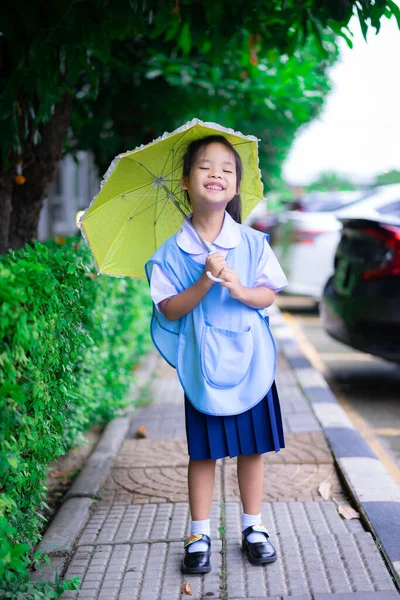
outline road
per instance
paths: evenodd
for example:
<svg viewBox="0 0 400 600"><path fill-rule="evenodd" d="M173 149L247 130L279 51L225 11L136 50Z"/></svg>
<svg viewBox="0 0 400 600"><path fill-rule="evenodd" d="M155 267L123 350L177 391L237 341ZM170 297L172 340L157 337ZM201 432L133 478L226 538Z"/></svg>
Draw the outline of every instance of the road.
<svg viewBox="0 0 400 600"><path fill-rule="evenodd" d="M315 367L322 372L336 396L357 429L400 486L400 366L379 359L352 349L330 338L323 328L315 304L308 298L279 294L277 303L289 325L293 328L304 352Z"/></svg>

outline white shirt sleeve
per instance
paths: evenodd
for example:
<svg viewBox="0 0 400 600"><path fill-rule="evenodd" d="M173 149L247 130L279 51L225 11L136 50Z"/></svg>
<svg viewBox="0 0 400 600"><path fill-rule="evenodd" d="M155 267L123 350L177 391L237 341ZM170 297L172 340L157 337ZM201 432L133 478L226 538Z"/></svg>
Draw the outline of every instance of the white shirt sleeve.
<svg viewBox="0 0 400 600"><path fill-rule="evenodd" d="M277 293L283 289L288 285L287 279L267 240L265 239L263 251L260 261L257 268L256 275L255 286L263 286L273 290Z"/></svg>
<svg viewBox="0 0 400 600"><path fill-rule="evenodd" d="M156 264L153 264L150 283L150 294L153 301L158 311L159 309L159 303L163 300L172 296L176 295L178 293L175 287L170 280L160 265Z"/></svg>

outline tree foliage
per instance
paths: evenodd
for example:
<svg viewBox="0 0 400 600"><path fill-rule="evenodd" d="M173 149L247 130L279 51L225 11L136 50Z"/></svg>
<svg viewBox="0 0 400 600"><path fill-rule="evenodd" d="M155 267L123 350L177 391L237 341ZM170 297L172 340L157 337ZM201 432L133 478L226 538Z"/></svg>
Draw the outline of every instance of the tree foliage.
<svg viewBox="0 0 400 600"><path fill-rule="evenodd" d="M298 127L316 115L329 88L326 72L338 55L335 42L324 35L325 57L319 57L315 40L309 40L304 47L290 56L281 54L275 50L270 50L251 64L243 60L243 50L232 43L226 46L224 58L220 63L209 63L205 55L196 52L189 58L175 54L175 45L153 44L134 71L130 68L131 44L125 41L113 44L111 63L102 70L99 96L95 99L89 97L76 104L72 116L68 150L89 150L93 152L100 172L104 172L113 157L118 153L150 141L166 130L170 131L193 117L219 122L225 126L257 135L260 139L260 161L264 181L270 187L275 184L280 172L280 166L289 148Z"/></svg>
<svg viewBox="0 0 400 600"><path fill-rule="evenodd" d="M227 41L242 49L241 59L244 66L257 60L257 51L262 54L271 49L290 54L311 35L318 41L320 51L324 52L322 40L322 29L327 27L351 41L347 26L355 8L358 14L362 28L366 35L368 21L379 31L381 17L394 15L400 23L400 10L393 0L331 0L325 3L318 0L273 0L267 3L262 0L247 3L240 0L184 0L120 0L116 3L109 0L61 0L57 3L39 2L31 3L26 0L3 7L0 12L3 34L0 38L1 66L0 80L2 91L0 109L2 122L0 142L3 160L7 160L9 149L18 150L25 139L32 137L34 142L40 141L40 124L51 119L55 105L65 93L90 92L93 96L97 96L100 73L95 67L97 61L108 63L111 59L112 41L126 39L140 48L141 39L175 42L177 56L188 56L194 51L200 51L214 61L224 56Z"/></svg>
<svg viewBox="0 0 400 600"><path fill-rule="evenodd" d="M346 191L355 190L357 186L355 184L351 179L344 175L337 173L333 171L327 171L319 174L317 178L305 187L307 192L316 191Z"/></svg>
<svg viewBox="0 0 400 600"><path fill-rule="evenodd" d="M375 179L374 185L377 186L381 185L400 184L400 171L395 169L390 171L386 171L377 175Z"/></svg>

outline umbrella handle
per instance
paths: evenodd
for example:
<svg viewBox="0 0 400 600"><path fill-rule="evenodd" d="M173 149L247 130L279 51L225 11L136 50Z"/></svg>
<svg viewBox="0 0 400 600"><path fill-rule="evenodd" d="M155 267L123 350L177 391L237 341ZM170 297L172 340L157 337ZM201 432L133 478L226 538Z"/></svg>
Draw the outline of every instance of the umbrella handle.
<svg viewBox="0 0 400 600"><path fill-rule="evenodd" d="M207 271L206 274L208 278L215 282L220 283L226 282L225 281L225 280L215 277L214 277L210 271ZM214 250L209 252L209 256L218 252L217 250Z"/></svg>
<svg viewBox="0 0 400 600"><path fill-rule="evenodd" d="M224 280L213 276L210 271L207 271L206 274L208 278L215 282L221 283L226 281Z"/></svg>

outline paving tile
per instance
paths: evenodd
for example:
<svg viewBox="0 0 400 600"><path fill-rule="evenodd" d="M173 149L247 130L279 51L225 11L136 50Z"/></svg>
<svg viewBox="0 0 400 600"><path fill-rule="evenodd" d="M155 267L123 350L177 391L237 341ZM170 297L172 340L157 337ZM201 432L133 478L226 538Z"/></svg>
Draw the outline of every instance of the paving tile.
<svg viewBox="0 0 400 600"><path fill-rule="evenodd" d="M197 576L185 576L181 574L181 564L183 553L182 542L164 542L129 544L112 546L108 545L100 546L95 553L87 547L85 556L88 560L88 567L83 578L79 599L93 598L97 600L109 599L125 600L171 600L175 599L180 600L182 585L187 581L192 587L192 600L202 600L209 597L218 600L220 596L220 570L222 566L221 543L220 539L213 539L212 544L212 569L211 573L201 577ZM93 570L94 556L101 556L106 559L102 573ZM82 549L78 549L78 552L82 558ZM74 555L71 564L77 561ZM76 596L65 596L65 598L75 598Z"/></svg>
<svg viewBox="0 0 400 600"><path fill-rule="evenodd" d="M318 430L314 432L290 433L285 434L285 448L278 452L268 452L263 455L264 464L278 463L303 464L311 463L316 464L333 464L333 458L326 442L324 434Z"/></svg>
<svg viewBox="0 0 400 600"><path fill-rule="evenodd" d="M164 439L160 440L148 439L130 439L125 441L119 453L114 462L113 466L119 468L126 468L133 467L137 468L154 467L172 467L181 466L186 467L188 463L187 444L186 439Z"/></svg>
<svg viewBox="0 0 400 600"><path fill-rule="evenodd" d="M115 506L111 505L106 509L102 507L94 511L92 516L77 542L77 546L90 549L86 552L82 551L78 559L74 559L74 567L85 571L88 565L90 552L95 552L98 546L127 544L132 543L182 540L190 533L190 516L188 503L165 503L163 504L123 505ZM211 539L220 539L220 522L221 508L219 502L213 502L210 516L211 524ZM105 565L97 563L96 566L101 568Z"/></svg>
<svg viewBox="0 0 400 600"><path fill-rule="evenodd" d="M164 404L156 403L150 406L141 408L135 413L131 421L129 431L127 437L132 439L137 437L138 428L144 426L147 431L147 438L152 439L177 438L185 438L185 421L184 402L183 395L179 402L175 403Z"/></svg>
<svg viewBox="0 0 400 600"><path fill-rule="evenodd" d="M291 502L263 503L262 518L269 532L271 540L278 550L278 561L261 567L252 567L244 556L240 548L241 537L240 528L240 520L241 512L239 503L226 502L226 561L228 598L251 598L261 595L294 598L298 596L313 594L328 594L327 598L331 598L340 593L350 594L349 598L357 592L366 594L380 590L392 592L396 589L370 533L364 531L360 522L355 525L341 519L333 502Z"/></svg>
<svg viewBox="0 0 400 600"><path fill-rule="evenodd" d="M385 591L381 592L377 591L369 592L350 593L326 594L315 594L313 600L398 600L400 596L398 592L393 590L394 591Z"/></svg>
<svg viewBox="0 0 400 600"><path fill-rule="evenodd" d="M284 412L282 416L283 418L283 423L284 431L293 433L304 432L317 431L321 431L321 427L313 413L308 411L306 412L300 412L296 414L288 414Z"/></svg>
<svg viewBox="0 0 400 600"><path fill-rule="evenodd" d="M341 485L335 471L335 467L331 464L271 464L264 462L264 478L263 501L324 501L318 492L318 486L325 481L332 483L332 496L336 498L338 502L344 502L346 499L342 491ZM226 500L240 500L236 472L236 466L229 459L224 462L224 484Z"/></svg>
<svg viewBox="0 0 400 600"><path fill-rule="evenodd" d="M138 468L113 468L102 489L103 496L103 500L113 502L116 493L121 492L130 494L128 502L135 503L181 502L187 501L188 497L187 486L187 467L160 467ZM213 500L220 500L221 496L221 465L217 465ZM110 491L115 494L107 495Z"/></svg>

